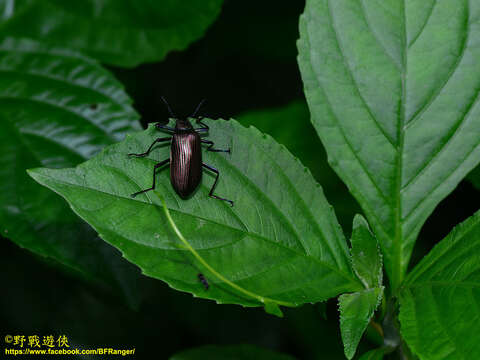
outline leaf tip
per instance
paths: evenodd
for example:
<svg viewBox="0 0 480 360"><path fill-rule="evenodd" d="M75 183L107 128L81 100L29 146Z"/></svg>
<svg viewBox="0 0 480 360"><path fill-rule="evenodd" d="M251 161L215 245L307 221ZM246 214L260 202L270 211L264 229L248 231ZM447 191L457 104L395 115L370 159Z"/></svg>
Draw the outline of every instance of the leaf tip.
<svg viewBox="0 0 480 360"><path fill-rule="evenodd" d="M267 301L264 306L265 312L267 312L269 314L274 315L278 317L283 318L283 313L277 303L269 301Z"/></svg>
<svg viewBox="0 0 480 360"><path fill-rule="evenodd" d="M34 168L30 169L26 169L26 173L32 178L36 181L39 182L39 177L41 176L45 169L43 168Z"/></svg>
<svg viewBox="0 0 480 360"><path fill-rule="evenodd" d="M368 229L369 229L369 227L368 223L364 217L360 214L355 214L353 221L352 231L360 227L364 227Z"/></svg>

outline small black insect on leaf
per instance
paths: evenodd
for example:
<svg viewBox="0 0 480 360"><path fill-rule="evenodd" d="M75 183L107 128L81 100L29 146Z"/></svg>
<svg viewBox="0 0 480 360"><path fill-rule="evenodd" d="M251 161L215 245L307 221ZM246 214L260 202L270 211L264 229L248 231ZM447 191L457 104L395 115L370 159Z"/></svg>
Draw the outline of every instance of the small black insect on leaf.
<svg viewBox="0 0 480 360"><path fill-rule="evenodd" d="M209 288L209 284L205 277L202 273L199 273L197 276L199 280L203 285L205 288L205 290L208 290Z"/></svg>

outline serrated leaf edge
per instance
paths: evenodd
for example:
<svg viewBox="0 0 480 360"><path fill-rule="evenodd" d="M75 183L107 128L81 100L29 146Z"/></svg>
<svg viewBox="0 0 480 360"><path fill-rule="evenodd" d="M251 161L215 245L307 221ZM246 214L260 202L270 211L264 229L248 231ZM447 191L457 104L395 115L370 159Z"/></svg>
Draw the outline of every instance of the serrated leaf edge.
<svg viewBox="0 0 480 360"><path fill-rule="evenodd" d="M365 317L362 334L364 333L370 321L381 302L383 298L384 292L384 286L381 286L373 288L367 289L360 292L343 294L338 298L338 304L340 315L340 325L344 321L344 317L342 316L344 307L343 308L342 298L345 298L346 295L350 295L363 292L373 291L380 288L379 296L378 294L376 303L373 309L366 319ZM344 343L344 348L345 356L349 359L353 358L354 355L358 346L358 342L353 350L353 353L347 353L347 347ZM343 336L342 339L343 342Z"/></svg>

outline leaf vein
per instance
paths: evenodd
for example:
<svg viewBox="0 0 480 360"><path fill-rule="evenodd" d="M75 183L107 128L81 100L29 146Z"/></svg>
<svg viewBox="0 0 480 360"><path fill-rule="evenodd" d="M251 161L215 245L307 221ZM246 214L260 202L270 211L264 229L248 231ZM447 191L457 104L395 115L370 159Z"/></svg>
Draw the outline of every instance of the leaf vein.
<svg viewBox="0 0 480 360"><path fill-rule="evenodd" d="M42 101L37 99L25 97L21 98L12 96L5 96L0 94L0 101L4 100L5 101L22 101L29 102L59 109L66 112L71 114L76 117L80 119L85 120L92 125L96 129L101 131L101 133L114 142L118 140L113 137L113 135L108 132L108 129L95 122L89 118L64 106L52 102Z"/></svg>
<svg viewBox="0 0 480 360"><path fill-rule="evenodd" d="M106 98L124 109L128 109L128 104L120 102L113 96L107 92L100 88L90 87L81 84L61 77L50 74L36 72L34 71L21 71L10 69L0 67L0 73L12 73L14 74L25 75L29 77L36 78L34 77L50 80L71 86L75 88L84 89L100 95ZM97 81L98 79L98 71L97 73ZM106 76L106 73L101 75Z"/></svg>
<svg viewBox="0 0 480 360"><path fill-rule="evenodd" d="M446 178L442 180L439 184L431 189L410 211L409 214L404 217L404 222L406 222L415 212L426 199L439 187L446 182L449 178L453 176L456 172L463 164L470 155L477 149L480 144L477 144L477 146L475 146L461 159L447 176ZM477 98L476 102L480 101L480 91L478 95L477 93ZM477 105L475 104L474 108Z"/></svg>
<svg viewBox="0 0 480 360"><path fill-rule="evenodd" d="M426 102L424 106L420 108L417 112L412 115L411 119L409 119L405 125L404 132L413 125L426 112L439 96L450 81L458 68L466 52L467 47L470 35L469 11L469 6L467 6L466 21L465 28L466 30L466 34L463 39L460 52L455 62L444 81L437 89L433 91L430 97Z"/></svg>
<svg viewBox="0 0 480 360"><path fill-rule="evenodd" d="M360 89L345 55L340 39L333 15L333 11L330 5L330 0L327 0L327 5L329 12L329 16L332 26L333 31L335 35L335 39L338 46L339 51L348 74L352 82L353 86L362 102L370 117L373 121L375 125L390 144L397 151L397 147L394 140L384 129L380 124L377 119L373 114L371 109L360 91ZM367 25L368 27L368 20Z"/></svg>
<svg viewBox="0 0 480 360"><path fill-rule="evenodd" d="M386 55L387 55L397 68L397 69L401 71L401 66L393 57L380 40L377 33L373 30L373 26L371 25L371 21L368 15L367 8L366 10L365 4L365 0L360 0L360 3L362 10L363 15L366 22L367 26L372 34L376 41L382 49L385 54Z"/></svg>
<svg viewBox="0 0 480 360"><path fill-rule="evenodd" d="M440 147L433 152L429 159L425 161L422 167L402 188L402 192L405 191L416 182L416 180L422 176L435 162L436 158L438 158L442 153L448 149L448 145L456 138L465 124L468 117L471 112L476 106L479 100L480 91L480 87L478 88L472 102L468 106L465 113L463 115L455 124L453 128L448 135L449 135L447 141L443 143Z"/></svg>
<svg viewBox="0 0 480 360"><path fill-rule="evenodd" d="M336 121L337 127L345 142L349 148L351 153L357 160L360 166L365 173L365 174L381 197L384 201L384 203L388 204L387 198L382 193L363 163L358 156L354 150L352 144L348 140L344 131L340 124L339 118L335 113L332 105L319 79L317 78L315 70L310 65L311 72L315 74L314 78L319 89L321 89L324 95L325 101L329 108L332 115ZM369 205L369 201L363 196L362 192L357 192L352 189L355 193L358 199L359 198L364 200L360 202L365 210L372 218L376 220L377 228L379 230L383 233L386 238L390 237L389 236L382 222L375 211L372 210ZM309 34L308 35L308 29L304 34L306 42L308 43L309 47L312 47Z"/></svg>
<svg viewBox="0 0 480 360"><path fill-rule="evenodd" d="M434 9L437 4L438 0L434 0L429 10L429 12L422 26L419 30L415 37L412 39L408 45L408 49L410 49L415 43L419 38L423 32L427 25L430 19Z"/></svg>

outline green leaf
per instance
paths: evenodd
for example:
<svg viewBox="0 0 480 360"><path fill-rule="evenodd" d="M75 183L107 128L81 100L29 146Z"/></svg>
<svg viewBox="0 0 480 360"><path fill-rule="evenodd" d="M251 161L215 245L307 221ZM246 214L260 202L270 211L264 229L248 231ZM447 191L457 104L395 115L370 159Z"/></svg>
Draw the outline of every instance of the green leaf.
<svg viewBox="0 0 480 360"><path fill-rule="evenodd" d="M175 50L183 50L192 42L200 38L219 13L223 0L191 0L186 2L173 0L131 2L123 0L85 0L81 2L58 0L0 0L0 13L4 14L5 21L0 26L0 31L3 35L15 37L25 37L39 40L52 45L79 50L103 62L117 66L132 67L145 62L153 62L162 60L168 52Z"/></svg>
<svg viewBox="0 0 480 360"><path fill-rule="evenodd" d="M380 287L382 284L383 271L382 270L382 257L375 237L371 232L365 219L360 215L356 215L354 219L353 224L351 243L352 265L355 272L366 288Z"/></svg>
<svg viewBox="0 0 480 360"><path fill-rule="evenodd" d="M159 172L155 191L145 193L132 199L130 194L150 186L154 164L169 157L169 146L159 146L145 158L132 158L126 154L144 152L154 139L163 135L152 125L146 131L128 137L121 143L108 147L94 158L72 169L34 169L29 174L39 182L64 196L75 212L95 228L103 239L121 250L126 258L139 266L145 274L165 281L173 288L189 292L200 297L214 299L218 302L257 306L269 303L291 306L328 299L341 293L360 290L362 287L350 268L346 243L333 211L326 201L319 185L314 182L310 173L281 146L254 128L245 129L235 121L206 121L211 127L209 133L217 148L231 148L231 154L204 152L204 162L218 168L221 174L215 193L236 202L234 208L225 202L207 197L213 182L213 177L205 174L202 184L189 200L181 200L171 187L168 168ZM203 273L210 285L208 290L198 281L197 274Z"/></svg>
<svg viewBox="0 0 480 360"><path fill-rule="evenodd" d="M380 303L383 296L383 287L376 287L378 288L369 289L354 293L348 294L344 294L339 297L340 323L340 327L345 354L348 359L352 359L356 351L359 342L366 328L376 309Z"/></svg>
<svg viewBox="0 0 480 360"><path fill-rule="evenodd" d="M385 349L381 348L377 348L379 349L372 350L362 355L359 359L360 360L382 360L384 357L385 353Z"/></svg>
<svg viewBox="0 0 480 360"><path fill-rule="evenodd" d="M293 360L294 358L288 355L275 352L252 345L240 345L224 346L208 345L183 351L171 357L170 360L201 360L205 359L214 360L249 360L253 359L272 360Z"/></svg>
<svg viewBox="0 0 480 360"><path fill-rule="evenodd" d="M480 346L477 335L480 331L480 212L478 212L458 226L429 253L414 269L409 275L400 290L400 319L402 335L411 349L422 359L475 359L480 358Z"/></svg>
<svg viewBox="0 0 480 360"><path fill-rule="evenodd" d="M360 340L367 327L369 322L382 299L383 295L382 276L382 257L375 237L371 232L365 219L360 215L356 215L353 221L353 225L351 243L352 268L367 290L350 294L344 294L339 297L340 319L340 325L345 354L348 359L353 358Z"/></svg>
<svg viewBox="0 0 480 360"><path fill-rule="evenodd" d="M72 212L61 198L33 181L26 173L27 168L42 166L57 167L73 166L97 153L100 149L123 138L125 133L140 129L135 111L131 108L129 99L118 82L94 61L69 51L54 49L32 42L7 39L0 44L0 232L18 245L40 255L56 261L92 280L122 287L130 300L135 292L132 288L131 278L137 276L137 271L120 257L117 251L97 237L95 232Z"/></svg>
<svg viewBox="0 0 480 360"><path fill-rule="evenodd" d="M331 165L348 186L363 208L383 250L386 268L393 288L398 287L403 279L416 238L423 223L436 206L480 160L480 107L479 103L480 81L480 47L477 40L480 36L480 0L410 1L398 0L378 1L322 0L307 0L306 9L300 20L299 62L313 124L326 148Z"/></svg>
<svg viewBox="0 0 480 360"><path fill-rule="evenodd" d="M304 164L310 170L317 181L321 184L328 199L334 208L341 224L350 227L351 219L356 212L360 211L358 205L336 174L328 164L325 151L310 121L310 114L306 102L297 100L281 107L250 111L237 115L236 119L244 126L253 125L261 131L270 135L278 142L286 146L288 150Z"/></svg>

